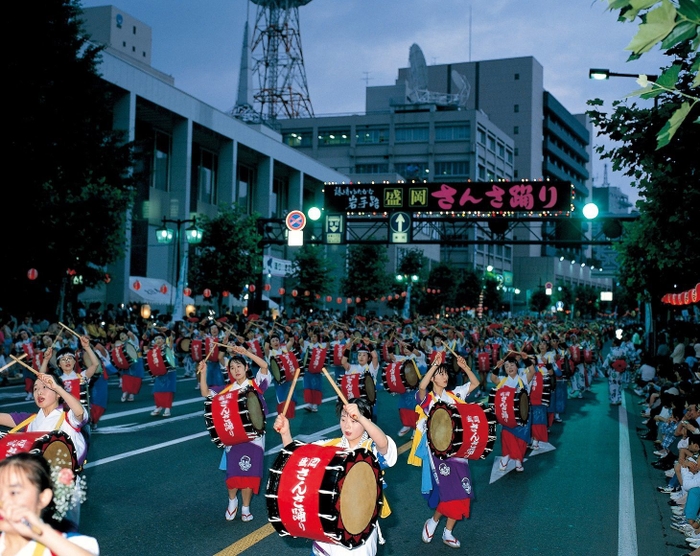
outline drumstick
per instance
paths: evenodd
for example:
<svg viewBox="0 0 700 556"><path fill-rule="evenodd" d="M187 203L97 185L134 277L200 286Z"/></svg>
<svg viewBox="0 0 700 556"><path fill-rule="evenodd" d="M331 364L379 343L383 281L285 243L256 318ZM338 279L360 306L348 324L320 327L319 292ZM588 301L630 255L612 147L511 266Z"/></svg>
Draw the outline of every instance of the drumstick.
<svg viewBox="0 0 700 556"><path fill-rule="evenodd" d="M33 373L38 376L40 374L34 368L28 365L13 355L9 355L14 361L15 362L20 364L25 367Z"/></svg>
<svg viewBox="0 0 700 556"><path fill-rule="evenodd" d="M79 338L81 337L80 334L79 334L67 326L60 322L58 324L62 327L70 332Z"/></svg>
<svg viewBox="0 0 700 556"><path fill-rule="evenodd" d="M6 369L15 364L15 361L11 361L13 362L8 363L1 368L0 367L0 372L2 372ZM20 360L23 359L27 357L27 354L25 353L18 358L16 359Z"/></svg>
<svg viewBox="0 0 700 556"><path fill-rule="evenodd" d="M300 374L300 368L296 368L289 391L284 405L281 414L284 417L286 417L286 413L292 397L294 393L296 383L298 378Z"/></svg>
<svg viewBox="0 0 700 556"><path fill-rule="evenodd" d="M33 533L38 536L42 536L43 532L38 526L31 524L30 524L26 518L22 518L20 522L29 528L30 528ZM0 509L2 509L3 505L2 501L0 501Z"/></svg>
<svg viewBox="0 0 700 556"><path fill-rule="evenodd" d="M325 367L323 366L322 371L337 394L339 398L340 398L344 405L348 405L349 402L340 389L333 378L330 375Z"/></svg>

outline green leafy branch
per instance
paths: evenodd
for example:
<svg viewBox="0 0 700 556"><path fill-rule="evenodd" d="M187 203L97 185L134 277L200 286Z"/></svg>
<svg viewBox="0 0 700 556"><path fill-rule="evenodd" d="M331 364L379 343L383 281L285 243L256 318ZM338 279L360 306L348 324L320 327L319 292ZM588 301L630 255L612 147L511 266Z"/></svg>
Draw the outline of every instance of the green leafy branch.
<svg viewBox="0 0 700 556"><path fill-rule="evenodd" d="M608 0L608 10L620 10L619 20L628 21L641 20L636 34L626 48L632 52L628 61L639 59L645 53L650 51L655 45L660 44L661 49L668 50L686 41L691 41L691 49L696 52L700 46L700 3L696 0ZM665 91L689 99L681 104L675 111L657 135L657 150L667 145L700 98L682 92L677 88L681 66L673 64L655 82L649 81L645 75L640 75L638 82L643 88L628 95L647 99L654 98ZM693 75L691 88L700 87L700 57L696 57L691 68ZM700 123L700 117L694 123Z"/></svg>

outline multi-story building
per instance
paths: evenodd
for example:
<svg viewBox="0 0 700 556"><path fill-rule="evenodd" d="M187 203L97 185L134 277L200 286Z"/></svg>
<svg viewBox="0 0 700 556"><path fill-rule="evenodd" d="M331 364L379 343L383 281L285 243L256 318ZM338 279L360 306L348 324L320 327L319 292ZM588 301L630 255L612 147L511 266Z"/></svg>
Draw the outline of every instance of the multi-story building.
<svg viewBox="0 0 700 556"><path fill-rule="evenodd" d="M135 143L138 153L136 200L128 219L126 256L108 269L111 280L102 296L106 302L118 303L144 294L132 287L135 275L174 283L179 267L176 244L159 245L154 232L162 225L162 219L187 220L198 215L216 216L219 205L236 203L264 217L282 217L285 211L304 208L305 200L317 198L325 182L347 181L347 177L283 143L281 134L263 125L248 125L178 89L173 78L150 67L151 28L112 5L84 10L85 29L95 41L105 45L99 71L117 99L113 114L114 128L126 132L126 139ZM267 250L267 255L288 261L287 247ZM172 298L166 298L165 305L172 305Z"/></svg>
<svg viewBox="0 0 700 556"><path fill-rule="evenodd" d="M591 164L590 125L586 116L570 114L543 85L543 68L533 56L507 59L426 66L414 65L400 69L395 85L366 87L365 114L308 118L279 121L285 142L358 181L391 180L398 175L407 180L441 181L542 179L563 180L573 184L574 206L580 209L590 197L588 185ZM514 275L512 286L524 292L520 305L539 285L565 275L567 279L603 287L600 279L583 265L574 277L570 269L556 271L556 264L564 253L559 249L542 244L518 245L476 245L471 248L440 248L440 258L453 264L483 269L490 265L505 276ZM561 239L580 239L580 226L575 219L563 219L556 223L533 223L515 228L507 238L523 240L552 236ZM590 257L590 249L575 245L566 253L568 261L578 259L579 265ZM469 239L489 239L475 227Z"/></svg>

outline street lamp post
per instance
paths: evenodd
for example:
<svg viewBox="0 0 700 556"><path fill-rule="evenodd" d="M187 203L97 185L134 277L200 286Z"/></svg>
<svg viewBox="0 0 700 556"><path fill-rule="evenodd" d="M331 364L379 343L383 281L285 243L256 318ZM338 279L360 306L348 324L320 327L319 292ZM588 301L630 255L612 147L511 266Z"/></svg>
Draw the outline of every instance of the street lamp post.
<svg viewBox="0 0 700 556"><path fill-rule="evenodd" d="M405 320L410 318L410 310L411 294L412 284L418 281L419 277L413 273L413 275L397 274L395 279L400 283L407 282L407 287L405 301L402 312L402 318Z"/></svg>
<svg viewBox="0 0 700 556"><path fill-rule="evenodd" d="M182 240L180 232L181 226L185 224L191 224L185 231L185 236L187 243L195 245L201 243L203 236L203 230L196 225L196 217L189 219L168 219L164 216L162 220L162 226L155 231L157 242L164 245L169 244L175 239L176 245L176 292L173 310L173 318L175 321L183 319L184 292L185 282L187 272L188 250L185 251L181 261L181 244ZM168 223L177 225L176 231L167 227Z"/></svg>

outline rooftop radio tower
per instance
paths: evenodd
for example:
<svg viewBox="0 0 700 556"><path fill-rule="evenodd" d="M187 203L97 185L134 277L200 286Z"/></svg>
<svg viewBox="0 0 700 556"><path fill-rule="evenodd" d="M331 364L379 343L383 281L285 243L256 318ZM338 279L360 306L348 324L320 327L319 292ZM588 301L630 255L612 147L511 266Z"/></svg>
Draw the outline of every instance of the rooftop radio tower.
<svg viewBox="0 0 700 556"><path fill-rule="evenodd" d="M257 6L256 21L251 44L253 67L253 74L257 79L258 87L254 94L255 107L264 120L275 120L280 117L286 118L309 117L314 116L308 89L302 52L299 19L299 7L307 4L312 0L251 0Z"/></svg>

